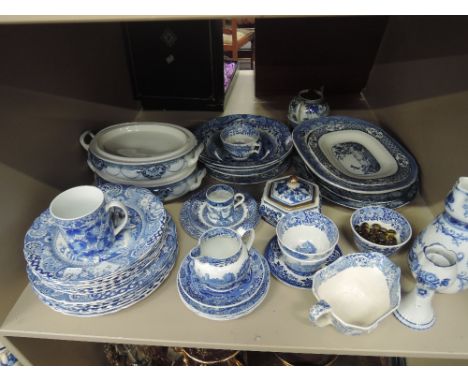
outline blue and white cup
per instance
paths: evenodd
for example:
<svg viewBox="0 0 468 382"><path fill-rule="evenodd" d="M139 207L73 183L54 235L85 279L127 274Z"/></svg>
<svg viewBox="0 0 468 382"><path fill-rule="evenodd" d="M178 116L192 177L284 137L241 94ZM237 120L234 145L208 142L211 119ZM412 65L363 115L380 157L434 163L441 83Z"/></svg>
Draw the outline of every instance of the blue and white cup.
<svg viewBox="0 0 468 382"><path fill-rule="evenodd" d="M260 133L256 127L242 121L236 121L223 129L220 135L220 138L226 151L227 151L231 154L233 159L238 160L244 160L253 154L259 153L261 149Z"/></svg>
<svg viewBox="0 0 468 382"><path fill-rule="evenodd" d="M198 278L208 287L215 290L228 290L233 288L237 283L245 278L250 268L250 264L248 252L252 246L255 236L254 229L246 231L242 236L234 230L227 228L214 228L205 232L199 239L198 246L192 249L189 255L193 261L193 269Z"/></svg>
<svg viewBox="0 0 468 382"><path fill-rule="evenodd" d="M205 195L206 195L208 213L208 217L215 223L228 219L233 214L234 210L244 202L245 198L242 193L236 193L232 187L224 184L217 184L208 188Z"/></svg>
<svg viewBox="0 0 468 382"><path fill-rule="evenodd" d="M65 256L69 256L74 260L88 262L97 262L101 260L100 254L113 245L116 235L126 226L128 219L128 210L120 201L111 201L106 203L103 191L96 187L86 185L72 188L65 191L54 198L50 204L49 211L59 231L58 248L62 248ZM110 210L115 208L120 209L119 219L114 219L114 213ZM119 220L118 224L114 225L114 220Z"/></svg>

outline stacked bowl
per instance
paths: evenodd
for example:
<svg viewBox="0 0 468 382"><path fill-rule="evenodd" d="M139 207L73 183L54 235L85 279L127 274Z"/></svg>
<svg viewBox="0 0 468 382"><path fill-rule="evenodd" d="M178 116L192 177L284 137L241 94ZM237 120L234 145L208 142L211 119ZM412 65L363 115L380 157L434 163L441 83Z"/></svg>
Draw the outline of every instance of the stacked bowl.
<svg viewBox="0 0 468 382"><path fill-rule="evenodd" d="M93 186L80 186L64 191L53 200L49 208L37 218L27 232L24 242L24 254L27 265L27 273L33 290L42 302L54 310L64 314L78 316L97 316L112 313L128 307L148 296L159 287L168 276L175 263L178 247L175 224L159 199L146 189L129 186L107 185L100 189Z"/></svg>
<svg viewBox="0 0 468 382"><path fill-rule="evenodd" d="M147 188L164 201L169 201L181 196L199 187L207 171L197 165L198 158L203 149L203 144L199 144L193 134L188 130L179 126L165 123L147 122L138 122L134 123L125 123L107 127L95 135L87 131L80 136L80 143L88 152L88 165L95 174L99 185L106 182ZM92 137L90 144L86 143L87 137Z"/></svg>
<svg viewBox="0 0 468 382"><path fill-rule="evenodd" d="M280 122L263 116L244 114L234 114L212 119L193 131L200 144L204 144L204 149L200 156L200 160L206 167L211 176L224 182L240 184L249 184L262 183L283 173L289 166L288 157L293 147L291 135L287 126Z"/></svg>

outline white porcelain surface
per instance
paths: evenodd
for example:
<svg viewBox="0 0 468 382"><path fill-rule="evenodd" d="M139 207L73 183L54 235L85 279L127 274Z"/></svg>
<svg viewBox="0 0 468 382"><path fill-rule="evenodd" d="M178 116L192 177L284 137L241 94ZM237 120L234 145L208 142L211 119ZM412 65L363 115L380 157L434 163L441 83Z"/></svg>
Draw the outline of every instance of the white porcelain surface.
<svg viewBox="0 0 468 382"><path fill-rule="evenodd" d="M131 123L126 123L110 126L100 131L92 140L89 146L89 150L100 158L118 163L144 163L164 161L174 159L183 155L192 150L197 144L195 137L190 131L182 127L172 124L157 122L135 122Z"/></svg>
<svg viewBox="0 0 468 382"><path fill-rule="evenodd" d="M400 302L400 269L383 255L378 253L354 253L341 258L316 273L313 278L312 290L318 301L310 310L309 317L315 325L320 327L331 325L344 334L353 335L368 333L375 329L380 321L392 313L398 306Z"/></svg>

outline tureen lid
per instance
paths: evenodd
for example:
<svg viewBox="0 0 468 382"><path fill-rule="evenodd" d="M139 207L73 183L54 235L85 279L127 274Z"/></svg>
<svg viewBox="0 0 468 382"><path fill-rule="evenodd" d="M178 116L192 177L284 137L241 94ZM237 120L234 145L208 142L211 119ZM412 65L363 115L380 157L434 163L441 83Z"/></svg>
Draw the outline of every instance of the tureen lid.
<svg viewBox="0 0 468 382"><path fill-rule="evenodd" d="M273 180L271 181L269 194L269 198L287 207L296 207L314 202L315 196L315 189L313 184L299 177L293 175Z"/></svg>

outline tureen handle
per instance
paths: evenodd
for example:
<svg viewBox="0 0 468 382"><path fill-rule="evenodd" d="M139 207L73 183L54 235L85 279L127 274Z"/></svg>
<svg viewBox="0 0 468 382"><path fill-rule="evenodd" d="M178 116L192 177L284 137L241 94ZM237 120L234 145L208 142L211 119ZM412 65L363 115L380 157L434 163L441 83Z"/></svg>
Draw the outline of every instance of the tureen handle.
<svg viewBox="0 0 468 382"><path fill-rule="evenodd" d="M79 140L80 143L83 148L84 148L87 152L89 148L89 144L85 141L87 136L89 135L91 137L91 141L95 136L90 130L87 130L81 134Z"/></svg>
<svg viewBox="0 0 468 382"><path fill-rule="evenodd" d="M320 300L310 308L309 313L309 318L315 326L322 327L326 326L331 324L331 307L326 301Z"/></svg>
<svg viewBox="0 0 468 382"><path fill-rule="evenodd" d="M204 148L204 144L202 143L200 143L195 149L192 154L191 158L187 160L187 167L194 165L196 163L197 163L199 157Z"/></svg>

